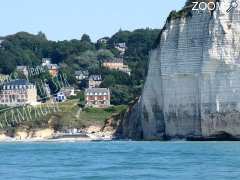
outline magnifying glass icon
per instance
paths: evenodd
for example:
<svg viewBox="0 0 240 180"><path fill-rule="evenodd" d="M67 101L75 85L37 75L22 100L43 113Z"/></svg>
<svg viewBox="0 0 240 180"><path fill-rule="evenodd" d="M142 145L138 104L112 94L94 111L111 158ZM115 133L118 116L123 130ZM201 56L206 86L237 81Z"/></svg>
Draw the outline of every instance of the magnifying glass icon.
<svg viewBox="0 0 240 180"><path fill-rule="evenodd" d="M230 5L230 6L227 10L226 12L228 13L234 9L238 7L238 3L237 0L233 0Z"/></svg>

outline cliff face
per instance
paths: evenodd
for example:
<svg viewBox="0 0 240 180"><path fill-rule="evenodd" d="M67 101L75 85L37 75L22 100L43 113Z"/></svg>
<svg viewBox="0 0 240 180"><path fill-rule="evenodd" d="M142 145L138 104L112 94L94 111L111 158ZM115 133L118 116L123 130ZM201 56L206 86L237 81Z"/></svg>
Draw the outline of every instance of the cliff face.
<svg viewBox="0 0 240 180"><path fill-rule="evenodd" d="M217 9L213 12L205 11L201 13L199 12L191 12L185 13L181 17L169 18L165 26L160 35L157 48L151 52L148 76L145 85L142 95L138 102L131 108L122 122L117 134L120 137L149 140L180 137L199 136L205 137L224 132L236 136L240 136L240 6L229 13L225 13L232 0L220 0L217 4Z"/></svg>

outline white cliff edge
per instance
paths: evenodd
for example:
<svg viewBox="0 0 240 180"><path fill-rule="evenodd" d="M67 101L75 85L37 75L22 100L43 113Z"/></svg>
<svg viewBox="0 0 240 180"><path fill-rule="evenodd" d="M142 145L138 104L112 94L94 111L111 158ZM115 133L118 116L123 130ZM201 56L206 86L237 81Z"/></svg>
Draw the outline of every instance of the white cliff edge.
<svg viewBox="0 0 240 180"><path fill-rule="evenodd" d="M195 12L188 13L188 15L168 20L159 38L158 47L151 52L149 68L148 74L142 95L138 102L130 111L126 116L122 123L122 127L119 132L119 137L123 137L135 139L156 140L179 137L181 138L192 137L208 137L217 134L225 133L235 137L240 137L240 6L227 14L226 11L232 0L221 0L217 3L217 7L214 12L204 11L203 13Z"/></svg>

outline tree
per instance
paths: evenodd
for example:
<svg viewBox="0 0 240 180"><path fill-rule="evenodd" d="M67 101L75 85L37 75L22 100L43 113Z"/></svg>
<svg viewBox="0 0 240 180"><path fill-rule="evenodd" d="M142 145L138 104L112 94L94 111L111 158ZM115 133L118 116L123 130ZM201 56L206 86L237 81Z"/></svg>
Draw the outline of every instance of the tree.
<svg viewBox="0 0 240 180"><path fill-rule="evenodd" d="M81 39L82 42L86 42L91 43L91 40L89 35L85 34L83 34L81 38Z"/></svg>
<svg viewBox="0 0 240 180"><path fill-rule="evenodd" d="M102 61L103 60L110 59L114 58L114 57L113 53L109 50L102 49L97 52L97 56L98 60Z"/></svg>
<svg viewBox="0 0 240 180"><path fill-rule="evenodd" d="M41 31L39 31L37 35L38 37L43 39L47 39L46 35Z"/></svg>

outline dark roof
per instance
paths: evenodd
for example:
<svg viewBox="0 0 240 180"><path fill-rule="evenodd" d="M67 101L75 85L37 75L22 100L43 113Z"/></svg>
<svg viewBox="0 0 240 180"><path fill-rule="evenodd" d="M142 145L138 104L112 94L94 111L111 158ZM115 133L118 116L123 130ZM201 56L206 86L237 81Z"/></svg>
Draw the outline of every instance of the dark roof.
<svg viewBox="0 0 240 180"><path fill-rule="evenodd" d="M30 82L24 79L16 79L18 80L13 80L6 83L3 84L5 85L32 85Z"/></svg>
<svg viewBox="0 0 240 180"><path fill-rule="evenodd" d="M103 62L112 63L123 63L123 59L121 58L115 58L111 59L107 59L103 60Z"/></svg>
<svg viewBox="0 0 240 180"><path fill-rule="evenodd" d="M109 89L105 88L88 88L90 89L86 89L85 92L86 93L109 93L110 92Z"/></svg>
<svg viewBox="0 0 240 180"><path fill-rule="evenodd" d="M102 81L102 79L101 75L90 75L89 80L100 81Z"/></svg>
<svg viewBox="0 0 240 180"><path fill-rule="evenodd" d="M75 75L84 75L88 76L89 74L89 73L86 69L85 71L79 70L80 71L75 71Z"/></svg>
<svg viewBox="0 0 240 180"><path fill-rule="evenodd" d="M26 70L27 68L27 66L17 66L17 70Z"/></svg>

